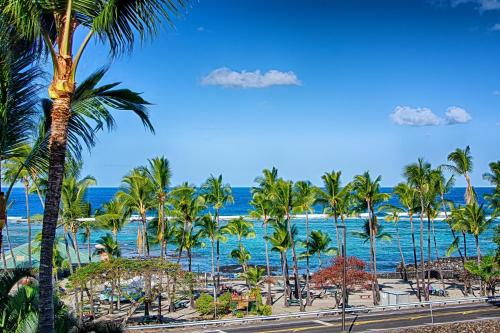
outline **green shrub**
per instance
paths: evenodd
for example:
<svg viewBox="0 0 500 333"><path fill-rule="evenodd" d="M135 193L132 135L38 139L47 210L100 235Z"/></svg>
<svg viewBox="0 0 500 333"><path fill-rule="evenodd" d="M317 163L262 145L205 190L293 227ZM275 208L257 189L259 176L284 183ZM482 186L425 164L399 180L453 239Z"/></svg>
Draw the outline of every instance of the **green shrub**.
<svg viewBox="0 0 500 333"><path fill-rule="evenodd" d="M195 303L195 308L201 315L206 316L214 313L214 301L212 296L208 294L204 293L202 293Z"/></svg>
<svg viewBox="0 0 500 333"><path fill-rule="evenodd" d="M257 313L258 315L267 316L272 315L272 307L269 305L267 305L263 304L265 305L260 305L257 309Z"/></svg>
<svg viewBox="0 0 500 333"><path fill-rule="evenodd" d="M243 318L244 317L244 313L240 311L236 312L236 317L239 318Z"/></svg>
<svg viewBox="0 0 500 333"><path fill-rule="evenodd" d="M223 294L217 299L217 313L220 314L225 314L230 313L231 309L231 304L232 300L230 291Z"/></svg>

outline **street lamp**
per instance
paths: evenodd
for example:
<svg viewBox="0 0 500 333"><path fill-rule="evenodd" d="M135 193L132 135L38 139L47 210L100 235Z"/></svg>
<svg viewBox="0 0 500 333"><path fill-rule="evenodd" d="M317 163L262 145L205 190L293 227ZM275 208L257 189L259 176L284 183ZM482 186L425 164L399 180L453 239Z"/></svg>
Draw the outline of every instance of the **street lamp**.
<svg viewBox="0 0 500 333"><path fill-rule="evenodd" d="M347 266L346 245L346 229L345 225L342 225L338 227L341 229L343 233L342 254L343 262L343 266L342 287L342 332L346 332L345 317L345 310L347 294L346 289L346 284Z"/></svg>

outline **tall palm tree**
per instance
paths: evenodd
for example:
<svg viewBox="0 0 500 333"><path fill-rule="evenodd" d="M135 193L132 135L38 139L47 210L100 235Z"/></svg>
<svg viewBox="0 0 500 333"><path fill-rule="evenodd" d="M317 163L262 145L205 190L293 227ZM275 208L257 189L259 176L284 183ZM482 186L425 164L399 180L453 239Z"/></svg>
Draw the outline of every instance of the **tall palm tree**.
<svg viewBox="0 0 500 333"><path fill-rule="evenodd" d="M294 192L296 204L292 211L295 213L305 213L306 225L306 239L305 241L306 253L309 253L309 213L314 213L314 205L317 199L318 189L312 185L309 181L297 181L294 186ZM309 262L309 256L306 256L306 305L309 306L312 304L312 299L310 293L310 288L309 281L310 277Z"/></svg>
<svg viewBox="0 0 500 333"><path fill-rule="evenodd" d="M271 271L269 255L269 246L268 233L267 229L272 212L271 211L271 202L269 198L269 194L264 192L259 188L252 190L252 201L249 203L255 208L248 213L250 217L262 220L263 230L264 228L263 237L265 244L266 267L267 279L267 292L266 305L272 305L273 301L272 302L271 281L270 279L271 275Z"/></svg>
<svg viewBox="0 0 500 333"><path fill-rule="evenodd" d="M81 179L78 179L78 174L67 172L67 174L63 181L61 200L61 211L60 215L63 222L71 233L72 235L72 245L76 254L79 268L81 265L81 261L78 242L77 234L80 228L78 219L85 215L88 204L86 200L86 194L89 187L96 184L96 179L91 176L87 176Z"/></svg>
<svg viewBox="0 0 500 333"><path fill-rule="evenodd" d="M357 209L360 211L364 209L368 214L368 220L370 247L370 260L372 264L372 272L374 276L372 280L372 291L374 304L377 305L379 301L379 290L377 274L377 265L376 244L377 236L379 228L377 218L375 214L375 206L389 199L391 195L380 192L380 186L381 176L372 179L368 171L360 175L355 176L353 183L353 187L356 192L356 196L358 203Z"/></svg>
<svg viewBox="0 0 500 333"><path fill-rule="evenodd" d="M216 286L215 265L215 242L218 240L225 242L227 238L221 231L217 226L216 220L210 215L204 215L201 219L197 221L196 226L200 232L200 236L209 239L211 244L211 273L213 281L213 285Z"/></svg>
<svg viewBox="0 0 500 333"><path fill-rule="evenodd" d="M322 177L324 190L319 192L317 202L323 206L325 211L328 215L333 216L335 226L337 243L337 248L340 248L341 244L340 241L340 237L338 227L338 204L340 199L341 187L341 180L340 182L341 171L333 171L329 173L325 173Z"/></svg>
<svg viewBox="0 0 500 333"><path fill-rule="evenodd" d="M288 235L290 239L292 254L293 269L295 285L295 297L298 299L300 307L300 311L306 311L302 299L302 294L300 288L299 274L297 260L294 236L292 232L291 219L291 215L293 210L296 205L295 198L293 191L293 181L286 181L280 178L276 182L271 193L271 197L273 201L273 205L277 208L278 214L285 216L287 227Z"/></svg>
<svg viewBox="0 0 500 333"><path fill-rule="evenodd" d="M338 249L330 246L331 240L330 236L325 232L320 231L322 230L313 230L310 235L310 239L308 243L308 247L303 255L307 258L313 255L316 255L318 259L318 266L320 270L322 267L322 263L321 254L325 254L329 256L334 255L338 253Z"/></svg>
<svg viewBox="0 0 500 333"><path fill-rule="evenodd" d="M269 241L271 245L271 250L279 253L282 271L284 293L283 298L285 306L289 306L288 299L291 295L289 282L288 269L287 253L291 246L291 241L289 236L288 227L288 223L284 221L283 216L277 215L273 221L272 225L274 230L272 234L268 236ZM292 225L291 229L294 236L298 234L296 226Z"/></svg>
<svg viewBox="0 0 500 333"><path fill-rule="evenodd" d="M234 198L232 194L232 190L230 185L223 182L222 174L216 177L214 175L210 175L210 176L202 185L202 191L205 198L206 203L211 206L214 211L215 217L217 223L217 227L220 228L220 210L228 204L234 203ZM216 288L218 289L220 285L220 242L218 239L216 242L216 263L217 283Z"/></svg>
<svg viewBox="0 0 500 333"><path fill-rule="evenodd" d="M154 208L154 189L153 185L142 168L135 168L127 175L122 180L122 184L120 190L116 193L116 198L124 204L129 213L136 211L140 216L142 224L141 237L145 246L142 250L142 252L149 256L150 252L147 230L147 213L149 210Z"/></svg>
<svg viewBox="0 0 500 333"><path fill-rule="evenodd" d="M158 222L157 238L160 243L160 256L162 259L168 245L164 238L163 231L165 228L164 224L169 222L168 221L165 216L165 205L167 198L167 191L170 185L172 173L170 168L169 161L164 156L158 157L148 160L149 164L145 171L154 187L155 199L157 206L159 224Z"/></svg>
<svg viewBox="0 0 500 333"><path fill-rule="evenodd" d="M398 207L393 205L385 205L380 207L379 206L379 210L384 211L388 214L384 218L385 221L394 224L396 230L396 234L398 249L400 253L401 262L402 266L403 280L406 281L408 280L405 258L403 254L402 248L401 246L399 229L400 215L404 210L404 209Z"/></svg>
<svg viewBox="0 0 500 333"><path fill-rule="evenodd" d="M246 272L248 262L251 258L249 253L244 247L242 242L243 238L250 239L255 238L255 232L253 226L253 222L244 219L243 217L239 217L239 218L231 220L226 226L221 229L221 232L227 234L237 237L238 244L238 248L233 250L231 253L231 257L237 259L242 265L243 272Z"/></svg>
<svg viewBox="0 0 500 333"><path fill-rule="evenodd" d="M417 296L420 302L422 299L418 266L417 259L416 246L415 235L415 231L413 219L414 214L417 210L419 205L416 190L412 187L406 183L400 183L395 186L393 193L397 196L402 207L404 207L409 217L412 241L413 253L415 276L417 287Z"/></svg>
<svg viewBox="0 0 500 333"><path fill-rule="evenodd" d="M500 214L500 161L499 161L489 163L489 165L491 172L487 172L483 174L483 179L489 182L495 186L493 193L485 195L485 199L489 201L489 207L494 211L496 215Z"/></svg>
<svg viewBox="0 0 500 333"><path fill-rule="evenodd" d="M176 236L178 248L178 257L177 262L179 262L181 257L184 245L182 242L186 239L186 235L199 220L203 218L201 214L206 207L206 202L204 196L198 194L195 187L186 182L170 190L169 203L172 207L171 212L174 221L181 226L180 230L184 235Z"/></svg>
<svg viewBox="0 0 500 333"><path fill-rule="evenodd" d="M2 14L8 24L14 29L37 45L42 44L48 52L53 65L53 79L48 90L50 98L54 101L52 115L53 130L50 136L50 148L49 189L46 200L44 222L46 244L42 247L43 257L49 258L55 233L67 144L68 124L71 113L71 102L75 94L77 68L88 44L94 38L110 48L110 55L114 57L132 49L136 39L144 40L155 35L163 20L171 24L172 15L176 15L184 5L184 1L151 0L137 1L118 1L98 0L91 3L84 0L58 0L49 3L39 0L33 2L5 0L2 6ZM41 311L40 329L41 333L52 332L54 327L52 297L52 286L41 278L40 299L40 310L47 306L47 312ZM41 275L47 280L50 267L50 259L42 259L41 269L48 271ZM74 55L73 48L77 46L74 36L82 33L86 35Z"/></svg>
<svg viewBox="0 0 500 333"><path fill-rule="evenodd" d="M29 267L32 267L32 255L31 242L32 238L31 225L31 215L30 210L29 197L31 190L31 182L32 176L30 170L23 165L31 150L31 145L25 144L19 147L19 155L11 158L7 160L3 167L4 171L4 179L10 183L16 183L20 179L24 188L26 213L27 227L28 253L28 259Z"/></svg>
<svg viewBox="0 0 500 333"><path fill-rule="evenodd" d="M472 172L473 168L473 164L469 146L467 146L463 149L458 148L452 152L448 156L448 161L452 163L444 165L442 166L455 174L459 175L464 177L466 181L466 190L464 196L466 204L470 204L472 201L476 201L476 195L473 187L471 183L470 173Z"/></svg>
<svg viewBox="0 0 500 333"><path fill-rule="evenodd" d="M431 164L427 162L422 158L418 158L417 163L410 164L404 167L404 175L407 179L407 183L415 189L418 194L420 202L420 212L419 216L420 220L420 263L425 300L429 301L429 288L425 286L425 279L424 281L425 273L424 248L424 223L423 221L425 209L425 198L428 193L428 185L431 172Z"/></svg>

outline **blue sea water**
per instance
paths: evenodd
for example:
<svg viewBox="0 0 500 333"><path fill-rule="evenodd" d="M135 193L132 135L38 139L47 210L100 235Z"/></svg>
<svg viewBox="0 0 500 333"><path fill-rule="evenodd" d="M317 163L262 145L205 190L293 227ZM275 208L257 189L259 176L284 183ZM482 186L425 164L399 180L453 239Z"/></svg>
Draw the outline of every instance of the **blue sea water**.
<svg viewBox="0 0 500 333"><path fill-rule="evenodd" d="M396 264L400 261L400 257L393 224L387 223L381 219L385 231L393 234L393 240L389 242L378 241L377 246L377 267L379 271L394 271ZM358 218L350 218L346 221L347 229L347 249L348 255L356 256L366 261L369 259L369 244L351 235L352 231L361 231L363 226L363 220ZM256 238L242 241L252 256L250 264L265 265L265 254L263 237L263 228L260 221L255 221ZM222 209L221 215L246 215L251 208L249 203L251 198L250 188L233 188L235 203ZM136 240L138 229L138 222L131 222L117 235L124 255L136 255ZM103 203L111 199L118 189L114 188L90 188L87 195L94 209L101 207ZM402 219L399 224L402 249L407 263L412 262L413 255L409 221ZM451 242L452 238L448 225L442 221L436 221L435 226L439 255L444 256L446 250ZM193 270L210 271L210 253L208 239L205 247L194 250L193 265ZM11 197L12 205L8 212L9 216L26 217L23 188L14 188ZM9 227L10 236L13 247L23 244L27 241L26 223L20 223L10 222ZM336 243L335 228L332 219L309 219L310 230L321 230L330 234L333 247ZM221 266L226 265L237 264L229 255L232 249L237 248L237 240L231 238L225 243L221 244ZM482 254L494 251L495 245L492 241L493 235L493 226L500 222L498 220L479 238ZM452 200L457 204L463 204L464 188L453 188L446 198ZM43 214L42 205L36 195L30 195L29 201L32 214ZM299 231L299 239L305 238L305 219L293 219ZM475 245L473 240L470 236L467 242L468 255L475 255ZM491 188L475 188L481 204L483 196L491 191ZM272 252L271 257L271 264L279 268L279 254ZM92 245L106 231L95 231L91 238ZM33 228L33 235L41 230L41 224L34 223ZM317 258L312 258L310 263L313 269L317 269ZM393 188L383 188L384 192L391 193ZM388 203L397 204L396 198L392 198ZM419 220L415 219L416 232L419 226ZM299 262L300 269L304 268L305 262ZM321 208L316 206L316 213L321 213ZM435 257L435 251L433 247L431 256ZM327 262L327 257L323 256L323 263ZM424 244L428 236L424 233ZM423 229L427 230L426 223ZM174 249L171 245L170 252Z"/></svg>

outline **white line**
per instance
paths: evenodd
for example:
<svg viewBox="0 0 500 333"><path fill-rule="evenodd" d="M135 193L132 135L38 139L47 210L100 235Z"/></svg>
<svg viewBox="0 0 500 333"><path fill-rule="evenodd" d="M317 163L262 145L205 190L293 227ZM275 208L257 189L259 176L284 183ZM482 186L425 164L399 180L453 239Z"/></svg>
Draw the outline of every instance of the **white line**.
<svg viewBox="0 0 500 333"><path fill-rule="evenodd" d="M313 320L313 322L326 326L331 327L329 326L333 326L333 324L319 320Z"/></svg>

